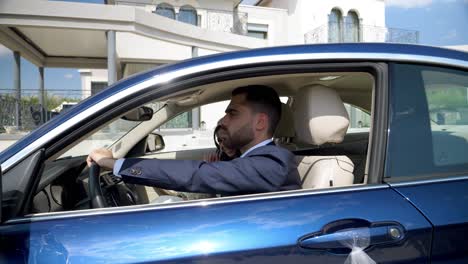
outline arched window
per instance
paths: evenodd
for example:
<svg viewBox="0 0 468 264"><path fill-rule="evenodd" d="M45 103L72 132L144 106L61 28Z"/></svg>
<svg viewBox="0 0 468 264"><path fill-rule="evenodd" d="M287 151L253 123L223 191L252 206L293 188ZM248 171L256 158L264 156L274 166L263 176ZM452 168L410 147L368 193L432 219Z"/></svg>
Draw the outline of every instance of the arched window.
<svg viewBox="0 0 468 264"><path fill-rule="evenodd" d="M179 9L178 17L177 19L182 22L190 24L197 26L198 24L197 13L195 9L191 6L187 5L183 6Z"/></svg>
<svg viewBox="0 0 468 264"><path fill-rule="evenodd" d="M169 4L165 3L162 3L158 5L155 11L156 14L167 17L173 19L175 19L175 12L173 6Z"/></svg>
<svg viewBox="0 0 468 264"><path fill-rule="evenodd" d="M339 42L343 41L342 40L342 15L341 11L335 8L333 8L329 16L328 36L329 40L330 43Z"/></svg>
<svg viewBox="0 0 468 264"><path fill-rule="evenodd" d="M349 11L345 19L345 42L358 42L359 40L359 26L360 28L358 15L353 11Z"/></svg>

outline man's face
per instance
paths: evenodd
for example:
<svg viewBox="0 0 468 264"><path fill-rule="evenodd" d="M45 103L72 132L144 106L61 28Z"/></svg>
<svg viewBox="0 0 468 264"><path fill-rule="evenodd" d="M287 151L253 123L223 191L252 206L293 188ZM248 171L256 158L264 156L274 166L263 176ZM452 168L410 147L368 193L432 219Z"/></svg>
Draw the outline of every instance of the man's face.
<svg viewBox="0 0 468 264"><path fill-rule="evenodd" d="M232 97L231 101L226 110L225 115L220 122L221 127L218 133L218 136L224 146L230 149L240 149L254 140L254 131L253 129L254 115L251 109L249 108L245 99L245 94L240 94Z"/></svg>

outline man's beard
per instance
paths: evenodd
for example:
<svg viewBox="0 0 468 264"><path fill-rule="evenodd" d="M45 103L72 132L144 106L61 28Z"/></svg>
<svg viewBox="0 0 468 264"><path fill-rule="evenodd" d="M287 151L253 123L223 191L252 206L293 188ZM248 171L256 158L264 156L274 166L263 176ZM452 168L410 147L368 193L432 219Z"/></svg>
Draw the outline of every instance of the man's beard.
<svg viewBox="0 0 468 264"><path fill-rule="evenodd" d="M248 122L247 124L237 130L230 135L227 129L224 127L221 128L220 132L222 139L223 145L227 148L235 150L239 150L254 140L254 133L252 128L250 124Z"/></svg>

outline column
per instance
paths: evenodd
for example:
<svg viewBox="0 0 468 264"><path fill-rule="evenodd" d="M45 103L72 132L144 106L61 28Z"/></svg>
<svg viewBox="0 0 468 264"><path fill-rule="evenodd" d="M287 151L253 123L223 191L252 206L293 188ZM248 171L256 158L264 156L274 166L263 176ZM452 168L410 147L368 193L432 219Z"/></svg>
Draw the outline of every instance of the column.
<svg viewBox="0 0 468 264"><path fill-rule="evenodd" d="M350 108L350 126L351 128L355 128L358 127L357 122L358 122L357 117L356 107L352 106Z"/></svg>
<svg viewBox="0 0 468 264"><path fill-rule="evenodd" d="M15 124L14 124L19 131L21 127L21 71L20 64L21 60L20 59L21 57L19 52L18 51L14 51L13 56L14 54L14 64L13 77L15 93Z"/></svg>
<svg viewBox="0 0 468 264"><path fill-rule="evenodd" d="M115 31L111 30L107 32L107 57L108 79L108 84L109 86L116 82L117 80L117 69L116 48L116 35Z"/></svg>
<svg viewBox="0 0 468 264"><path fill-rule="evenodd" d="M192 129L194 130L198 130L200 125L200 107L195 107L197 108L192 109ZM198 47L196 47L192 46L192 58L197 57L198 57Z"/></svg>
<svg viewBox="0 0 468 264"><path fill-rule="evenodd" d="M44 67L38 67L39 73L39 98L41 117L41 124L45 123L46 121L46 117L47 109L44 86Z"/></svg>
<svg viewBox="0 0 468 264"><path fill-rule="evenodd" d="M115 31L111 30L110 30L108 31L107 32L107 59L108 81L108 86L110 86L116 82L117 80L117 73L116 46L116 35ZM120 128L116 126L115 122L109 125L110 133L116 133L118 132ZM92 89L92 83L90 88Z"/></svg>

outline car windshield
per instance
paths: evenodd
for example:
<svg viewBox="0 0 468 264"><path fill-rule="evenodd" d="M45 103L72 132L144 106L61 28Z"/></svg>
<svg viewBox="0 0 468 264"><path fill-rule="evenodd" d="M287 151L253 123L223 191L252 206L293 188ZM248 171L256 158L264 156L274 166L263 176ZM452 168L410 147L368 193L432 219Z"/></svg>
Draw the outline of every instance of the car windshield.
<svg viewBox="0 0 468 264"><path fill-rule="evenodd" d="M83 156L89 154L90 150L100 148L106 148L110 146L115 142L121 138L131 130L141 123L141 121L130 121L119 118L109 124L103 127L64 153L59 158Z"/></svg>
<svg viewBox="0 0 468 264"><path fill-rule="evenodd" d="M132 121L119 118L102 127L98 130L68 150L59 157L59 159L72 157L83 156L88 155L91 150L99 148L107 148L111 146L140 124L142 121ZM153 113L156 114L165 104L166 102L156 101L144 105L153 109Z"/></svg>

